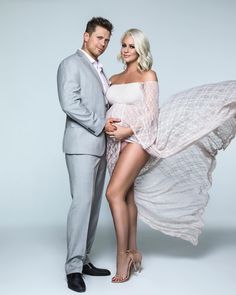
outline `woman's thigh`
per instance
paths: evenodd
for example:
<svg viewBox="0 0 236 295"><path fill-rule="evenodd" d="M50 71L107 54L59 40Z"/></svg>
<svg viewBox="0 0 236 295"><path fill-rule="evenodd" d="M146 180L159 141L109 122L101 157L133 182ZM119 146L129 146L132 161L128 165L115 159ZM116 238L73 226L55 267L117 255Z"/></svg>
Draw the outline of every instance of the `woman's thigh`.
<svg viewBox="0 0 236 295"><path fill-rule="evenodd" d="M128 143L123 149L119 156L111 177L110 181L108 185L108 193L110 189L114 193L118 192L123 195L126 194L134 182L135 179L138 175L140 171L145 164L149 158L149 154L144 150L143 150L141 146L135 143Z"/></svg>

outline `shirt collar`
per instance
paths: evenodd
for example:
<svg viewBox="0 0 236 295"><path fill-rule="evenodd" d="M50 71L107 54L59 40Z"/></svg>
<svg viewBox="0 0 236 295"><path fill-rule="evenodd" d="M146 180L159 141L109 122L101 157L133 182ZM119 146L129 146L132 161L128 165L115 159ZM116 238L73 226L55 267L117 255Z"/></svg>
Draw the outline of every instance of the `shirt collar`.
<svg viewBox="0 0 236 295"><path fill-rule="evenodd" d="M100 60L96 60L90 56L87 52L82 49L79 49L89 60L93 65L94 63L96 67L101 70L103 67L103 65L98 61Z"/></svg>

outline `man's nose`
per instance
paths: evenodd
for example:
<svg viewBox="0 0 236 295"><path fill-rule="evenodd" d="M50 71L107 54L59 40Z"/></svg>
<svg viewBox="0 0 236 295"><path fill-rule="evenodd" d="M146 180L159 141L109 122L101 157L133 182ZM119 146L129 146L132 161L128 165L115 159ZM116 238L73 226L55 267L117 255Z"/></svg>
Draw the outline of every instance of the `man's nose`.
<svg viewBox="0 0 236 295"><path fill-rule="evenodd" d="M101 40L101 42L100 42L103 47L105 46L105 40Z"/></svg>

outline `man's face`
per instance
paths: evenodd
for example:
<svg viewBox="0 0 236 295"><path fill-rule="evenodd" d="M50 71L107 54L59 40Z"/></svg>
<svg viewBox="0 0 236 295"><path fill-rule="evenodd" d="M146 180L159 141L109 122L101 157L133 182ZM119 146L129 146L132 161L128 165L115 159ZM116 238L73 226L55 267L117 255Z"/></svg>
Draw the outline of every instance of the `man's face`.
<svg viewBox="0 0 236 295"><path fill-rule="evenodd" d="M84 33L84 44L83 48L90 56L96 60L106 49L110 40L110 32L104 28L100 26L97 26L94 32L90 35L88 34L90 33Z"/></svg>

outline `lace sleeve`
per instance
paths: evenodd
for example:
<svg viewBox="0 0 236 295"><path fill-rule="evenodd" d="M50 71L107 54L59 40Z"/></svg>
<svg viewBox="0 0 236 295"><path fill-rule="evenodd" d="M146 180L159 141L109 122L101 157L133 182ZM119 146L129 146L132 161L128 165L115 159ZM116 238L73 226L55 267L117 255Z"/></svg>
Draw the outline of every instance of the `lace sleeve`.
<svg viewBox="0 0 236 295"><path fill-rule="evenodd" d="M147 81L141 85L143 93L142 99L138 100L136 104L128 107L127 110L126 118L128 118L127 122L129 126L133 131L136 138L140 145L145 149L152 145L156 139L157 134L158 122L158 85L157 81Z"/></svg>

